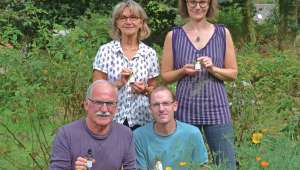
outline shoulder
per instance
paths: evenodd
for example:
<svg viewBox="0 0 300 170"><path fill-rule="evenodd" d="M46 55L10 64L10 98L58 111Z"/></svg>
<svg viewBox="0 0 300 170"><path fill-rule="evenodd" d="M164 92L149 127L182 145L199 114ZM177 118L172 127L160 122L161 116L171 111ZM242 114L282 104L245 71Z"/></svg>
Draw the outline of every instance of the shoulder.
<svg viewBox="0 0 300 170"><path fill-rule="evenodd" d="M200 130L195 126L179 121L177 121L177 125L179 129L180 127L182 131L187 134L195 134L200 132Z"/></svg>
<svg viewBox="0 0 300 170"><path fill-rule="evenodd" d="M127 139L127 140L131 141L132 137L133 139L133 134L130 128L128 128L128 127L118 123L114 122L113 122L112 126L113 128L112 133L119 138L123 139Z"/></svg>
<svg viewBox="0 0 300 170"><path fill-rule="evenodd" d="M99 48L99 50L104 51L104 50L115 49L118 45L118 41L117 40L113 40L109 42L101 45Z"/></svg>
<svg viewBox="0 0 300 170"><path fill-rule="evenodd" d="M143 137L149 134L150 133L151 133L153 125L153 123L151 122L149 123L148 123L145 125L136 129L133 133L135 138Z"/></svg>
<svg viewBox="0 0 300 170"><path fill-rule="evenodd" d="M83 126L83 121L85 120L77 120L75 121L70 123L63 126L64 127L59 128L57 133L56 136L64 136L64 137L68 136L70 137L76 135L80 130L84 129Z"/></svg>
<svg viewBox="0 0 300 170"><path fill-rule="evenodd" d="M142 51L147 54L152 53L152 54L157 52L154 50L154 49L143 42L140 41L140 42L139 46Z"/></svg>
<svg viewBox="0 0 300 170"><path fill-rule="evenodd" d="M133 133L132 132L129 127L123 125L115 122L113 122L112 125L114 129L115 130L119 132L120 133L129 135Z"/></svg>
<svg viewBox="0 0 300 170"><path fill-rule="evenodd" d="M217 29L223 30L226 34L230 34L230 32L228 28L223 24L214 24Z"/></svg>
<svg viewBox="0 0 300 170"><path fill-rule="evenodd" d="M76 129L77 131L78 128L82 128L83 126L83 121L85 120L79 119L81 120L77 120L65 125L60 129L62 129L66 131L74 131Z"/></svg>

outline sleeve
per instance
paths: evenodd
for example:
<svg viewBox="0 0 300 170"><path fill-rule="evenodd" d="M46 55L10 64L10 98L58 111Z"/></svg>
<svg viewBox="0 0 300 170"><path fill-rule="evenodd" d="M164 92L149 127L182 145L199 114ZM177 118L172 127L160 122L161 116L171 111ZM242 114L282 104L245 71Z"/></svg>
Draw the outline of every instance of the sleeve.
<svg viewBox="0 0 300 170"><path fill-rule="evenodd" d="M125 154L124 153L123 166L123 170L136 170L136 161L135 146L132 132L130 130L129 144L128 148Z"/></svg>
<svg viewBox="0 0 300 170"><path fill-rule="evenodd" d="M136 130L135 129L134 134L135 150L137 158L137 169L140 170L147 170L147 162L144 154L144 150L142 149L144 149L141 143L141 138L139 138L139 132L140 131Z"/></svg>
<svg viewBox="0 0 300 170"><path fill-rule="evenodd" d="M202 135L199 129L197 128L195 128L194 135L193 133L195 144L195 145L193 153L193 162L196 164L201 165L208 162L208 156L207 152L203 139Z"/></svg>
<svg viewBox="0 0 300 170"><path fill-rule="evenodd" d="M150 79L158 76L160 72L158 58L155 50L151 49L151 52L149 53L148 60L148 79Z"/></svg>
<svg viewBox="0 0 300 170"><path fill-rule="evenodd" d="M72 169L72 159L71 157L69 145L67 139L68 139L66 134L63 128L61 128L58 132L53 142L52 149L50 164L50 166L49 170L61 170Z"/></svg>
<svg viewBox="0 0 300 170"><path fill-rule="evenodd" d="M101 71L105 73L108 73L108 69L109 57L111 55L110 52L111 54L110 48L109 48L105 45L101 46L100 46L99 50L98 50L93 63L93 70L97 70Z"/></svg>

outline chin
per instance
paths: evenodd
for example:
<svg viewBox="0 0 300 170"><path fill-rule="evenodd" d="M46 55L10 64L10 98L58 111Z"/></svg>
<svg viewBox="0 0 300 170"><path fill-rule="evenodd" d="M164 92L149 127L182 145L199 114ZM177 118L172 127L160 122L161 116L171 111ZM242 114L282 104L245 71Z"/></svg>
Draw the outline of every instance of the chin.
<svg viewBox="0 0 300 170"><path fill-rule="evenodd" d="M164 120L158 120L157 123L162 124L166 124L170 122L170 120L166 119L162 119Z"/></svg>
<svg viewBox="0 0 300 170"><path fill-rule="evenodd" d="M97 118L95 121L95 123L99 126L106 126L112 123L112 118L110 117L103 117L105 118L100 117L102 118Z"/></svg>

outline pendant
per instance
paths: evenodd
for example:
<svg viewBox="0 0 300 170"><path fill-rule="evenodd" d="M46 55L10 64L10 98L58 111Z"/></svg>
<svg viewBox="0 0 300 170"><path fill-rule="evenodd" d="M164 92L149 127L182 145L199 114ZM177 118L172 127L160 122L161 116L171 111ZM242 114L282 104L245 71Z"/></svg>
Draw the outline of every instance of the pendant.
<svg viewBox="0 0 300 170"><path fill-rule="evenodd" d="M196 38L196 42L199 43L200 41L200 37L198 35Z"/></svg>

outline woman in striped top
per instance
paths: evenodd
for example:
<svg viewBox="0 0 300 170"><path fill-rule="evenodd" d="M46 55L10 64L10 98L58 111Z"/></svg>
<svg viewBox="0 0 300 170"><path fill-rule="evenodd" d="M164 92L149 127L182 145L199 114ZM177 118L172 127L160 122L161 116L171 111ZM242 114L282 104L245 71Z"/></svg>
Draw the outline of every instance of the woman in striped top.
<svg viewBox="0 0 300 170"><path fill-rule="evenodd" d="M180 14L187 22L182 27L176 27L166 35L161 65L161 74L164 81L168 83L177 81L177 86L176 95L179 102L178 110L175 116L178 120L192 124L200 128L204 133L211 151L212 151L215 164L225 163L231 170L236 168L234 148L234 136L227 95L224 85L224 81L232 81L236 79L237 75L237 65L233 42L229 30L222 25L213 24L206 20L215 16L217 9L217 0L179 0L179 8Z"/></svg>

